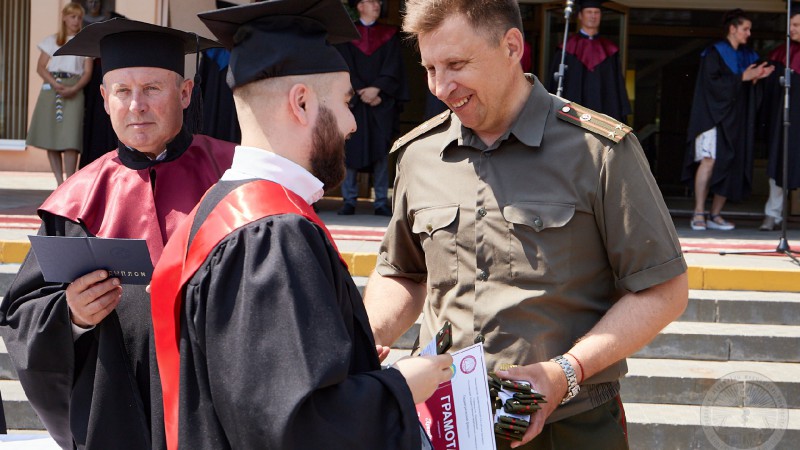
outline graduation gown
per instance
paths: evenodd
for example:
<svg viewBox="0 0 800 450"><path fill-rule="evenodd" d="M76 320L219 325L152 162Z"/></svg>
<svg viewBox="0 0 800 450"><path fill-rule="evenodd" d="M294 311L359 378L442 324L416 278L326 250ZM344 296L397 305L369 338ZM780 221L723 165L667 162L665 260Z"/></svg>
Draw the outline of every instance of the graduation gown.
<svg viewBox="0 0 800 450"><path fill-rule="evenodd" d="M83 89L85 104L83 126L83 145L79 165L81 169L87 166L101 156L115 149L118 142L117 137L111 123L110 118L104 107L104 101L100 92L100 86L103 80L102 67L102 62L100 58L94 58L93 63L92 75L89 82ZM115 18L125 18L112 10L101 20L107 20ZM86 22L84 26L90 25Z"/></svg>
<svg viewBox="0 0 800 450"><path fill-rule="evenodd" d="M774 72L766 79L758 83L763 83L764 97L760 116L764 120L767 133L766 138L768 149L768 161L767 172L769 177L776 180L777 185L783 187L783 145L784 129L783 124L784 104L784 90L779 81L784 74L786 58L786 47L784 43L769 54L768 60L777 67ZM791 46L790 63L792 67L791 78L789 117L790 123L788 152L789 150L788 185L789 189L794 189L800 187L800 141L800 74L800 44L792 41Z"/></svg>
<svg viewBox="0 0 800 450"><path fill-rule="evenodd" d="M619 57L619 48L611 41L601 37L590 38L582 33L576 33L568 38L564 62L567 67L564 75L562 97L593 110L606 114L624 123L631 110ZM556 73L560 64L561 49L554 56L550 73ZM548 89L552 93L557 93L558 81L554 76Z"/></svg>
<svg viewBox="0 0 800 450"><path fill-rule="evenodd" d="M746 67L757 59L757 54L742 46L735 52L725 40L710 47L703 52L695 89L687 134L687 145L682 179L692 186L697 164L694 160L696 137L705 131L717 127L716 159L709 184L709 191L733 201L741 201L751 193L757 98L756 86L749 82L742 82L742 73ZM719 49L727 52L728 63Z"/></svg>
<svg viewBox="0 0 800 450"><path fill-rule="evenodd" d="M104 107L104 101L100 92L102 81L101 58L94 58L92 75L87 85L83 88L85 105L83 127L83 147L80 159L80 169L84 168L101 156L113 150L117 144L117 137L113 129L109 116Z"/></svg>
<svg viewBox="0 0 800 450"><path fill-rule="evenodd" d="M215 246L185 286L180 315L179 449L273 449L277 450L334 449L420 449L419 424L410 391L402 375L396 369L380 370L373 338L362 299L338 253L324 229L299 213L271 215L234 229ZM250 181L220 181L202 202L192 226L193 234L204 223L215 205L232 190ZM245 203L268 202L274 197L261 199L248 196ZM309 216L314 211L297 195L290 201L307 206ZM161 329L156 315L153 322Z"/></svg>
<svg viewBox="0 0 800 450"><path fill-rule="evenodd" d="M199 72L201 76L201 89L203 100L203 123L202 134L228 141L237 143L241 142L241 134L231 88L227 84L226 77L228 70L230 52L222 48L212 48L203 51L203 57L200 63Z"/></svg>
<svg viewBox="0 0 800 450"><path fill-rule="evenodd" d="M361 35L361 39L336 46L350 68L351 83L355 91L371 86L379 88L381 103L374 107L363 103L356 94L351 102L351 109L357 124L357 130L346 143L346 166L353 169L363 169L386 157L393 137L399 129L399 114L402 103L408 100L408 91L402 59L400 38L397 27L376 23L368 27L357 21L356 27Z"/></svg>
<svg viewBox="0 0 800 450"><path fill-rule="evenodd" d="M122 285L123 295L118 307L95 327L74 341L65 291L69 284L45 283L34 252L29 252L0 307L0 330L29 401L56 442L64 449L107 450L165 448L161 393L153 350L149 296L142 286ZM105 155L71 177L51 195L38 211L43 223L38 234L52 236L88 236L145 238L155 260L175 227L231 163L234 145L202 136L191 137L182 133L167 146L167 159L161 162L150 161L137 152L122 147Z"/></svg>

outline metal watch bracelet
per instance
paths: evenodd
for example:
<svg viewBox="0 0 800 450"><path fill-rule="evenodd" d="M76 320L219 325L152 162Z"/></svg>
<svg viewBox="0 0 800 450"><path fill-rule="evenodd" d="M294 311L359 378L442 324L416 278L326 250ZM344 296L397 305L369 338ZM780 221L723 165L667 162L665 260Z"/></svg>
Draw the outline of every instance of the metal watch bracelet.
<svg viewBox="0 0 800 450"><path fill-rule="evenodd" d="M553 361L560 365L566 377L568 384L568 391L560 403L562 405L568 402L576 396L580 391L580 385L578 384L576 374L571 364L562 354L550 360Z"/></svg>

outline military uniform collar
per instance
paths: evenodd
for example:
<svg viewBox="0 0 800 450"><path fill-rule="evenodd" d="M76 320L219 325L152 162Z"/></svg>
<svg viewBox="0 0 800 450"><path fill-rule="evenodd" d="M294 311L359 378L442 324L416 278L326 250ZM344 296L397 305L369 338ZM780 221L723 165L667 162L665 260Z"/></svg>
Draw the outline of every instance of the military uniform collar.
<svg viewBox="0 0 800 450"><path fill-rule="evenodd" d="M542 141L546 121L552 106L552 100L550 95L535 76L526 73L526 77L533 86L526 102L517 118L507 132L499 138L492 147L486 147L473 131L462 124L456 114L451 114L451 123L442 142L441 154L455 140L459 146L471 146L483 150L496 148L513 134L521 142L530 147L539 147Z"/></svg>

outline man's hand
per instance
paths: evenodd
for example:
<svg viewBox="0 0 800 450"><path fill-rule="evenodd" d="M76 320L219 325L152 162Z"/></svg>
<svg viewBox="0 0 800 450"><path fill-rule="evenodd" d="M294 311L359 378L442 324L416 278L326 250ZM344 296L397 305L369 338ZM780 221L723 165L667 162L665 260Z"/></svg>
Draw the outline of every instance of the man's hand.
<svg viewBox="0 0 800 450"><path fill-rule="evenodd" d="M362 102L363 102L371 106L377 106L381 101L380 96L379 98L380 89L376 87L367 87L357 91Z"/></svg>
<svg viewBox="0 0 800 450"><path fill-rule="evenodd" d="M376 345L376 352L378 356L379 362L383 362L388 356L390 352L391 348L387 346L380 345Z"/></svg>
<svg viewBox="0 0 800 450"><path fill-rule="evenodd" d="M96 325L115 309L119 302L122 294L119 279L115 278L108 278L108 272L104 270L97 270L75 280L66 288L66 296L71 315L72 322L79 327L87 328Z"/></svg>
<svg viewBox="0 0 800 450"><path fill-rule="evenodd" d="M548 361L529 365L511 368L507 371L494 371L502 379L525 381L529 382L535 391L545 396L546 403L541 404L541 409L532 414L530 424L521 441L510 444L513 449L529 442L541 432L546 420L559 405L567 392L568 386L565 374L560 365L552 361Z"/></svg>
<svg viewBox="0 0 800 450"><path fill-rule="evenodd" d="M414 403L417 404L421 403L428 399L435 391L440 384L450 379L452 375L451 366L454 358L449 354L441 354L443 355L407 357L399 360L393 365L404 376L413 396Z"/></svg>

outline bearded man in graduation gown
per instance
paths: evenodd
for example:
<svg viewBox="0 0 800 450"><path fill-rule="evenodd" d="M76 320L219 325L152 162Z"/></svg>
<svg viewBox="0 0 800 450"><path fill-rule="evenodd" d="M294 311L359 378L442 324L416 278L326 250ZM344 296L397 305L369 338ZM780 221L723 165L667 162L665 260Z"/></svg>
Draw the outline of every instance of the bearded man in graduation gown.
<svg viewBox="0 0 800 450"><path fill-rule="evenodd" d="M373 207L375 215L391 216L391 208L388 202L388 152L398 124L400 108L403 102L408 101L408 92L402 58L399 29L394 26L378 23L382 3L378 0L350 0L349 5L358 11L359 19L354 23L361 37L337 46L350 70L351 81L356 93L351 103L358 129L346 143L346 177L341 187L344 204L338 213L343 216L355 214L358 194L357 176L359 171L368 171L372 173L375 196Z"/></svg>
<svg viewBox="0 0 800 450"><path fill-rule="evenodd" d="M168 449L420 449L422 434L414 404L431 395L439 383L449 379L450 355L400 360L389 370L380 370L379 359L362 300L326 227L310 206L344 177L344 140L357 126L347 104L354 94L345 62L331 44L358 36L340 0L274 0L199 14L202 20L222 43L232 50L230 62L231 85L242 132L242 144L236 147L233 164L168 243L152 279L154 334L164 397Z"/></svg>
<svg viewBox="0 0 800 450"><path fill-rule="evenodd" d="M125 19L115 19L86 27L59 52L103 58L104 79L101 92L120 144L117 150L105 154L59 187L40 207L41 235L145 239L154 265L175 228L231 164L234 144L188 133L182 127L182 112L189 104L193 81L183 78L184 55L195 51L199 44L194 34ZM122 285L105 270L93 271L67 284L45 282L34 253L30 251L0 308L1 331L28 398L52 437L65 449L159 449L165 447L162 403L151 339L150 301L144 286ZM219 44L200 38L200 49Z"/></svg>
<svg viewBox="0 0 800 450"><path fill-rule="evenodd" d="M767 58L770 63L775 66L775 71L764 82L764 100L760 116L764 121L767 129L768 163L767 170L770 188L768 198L764 208L765 217L759 229L763 231L772 231L782 224L784 196L783 189L787 187L791 190L800 187L800 156L797 148L800 139L800 4L792 3L790 10L790 24L789 28L790 42L789 64L791 77L789 108L788 179L783 181L783 172L784 132L783 128L784 100L784 88L780 82L780 77L785 76L787 49L785 42L772 51Z"/></svg>
<svg viewBox="0 0 800 450"><path fill-rule="evenodd" d="M595 0L576 1L576 6L579 10L577 16L580 28L578 32L569 37L567 41L564 62L567 67L564 74L562 97L594 110L608 115L622 122L626 122L631 110L621 65L618 45L598 35L602 18L601 1ZM561 57L561 47L552 60L550 75L557 72ZM557 93L558 81L554 76L548 89L552 93Z"/></svg>

